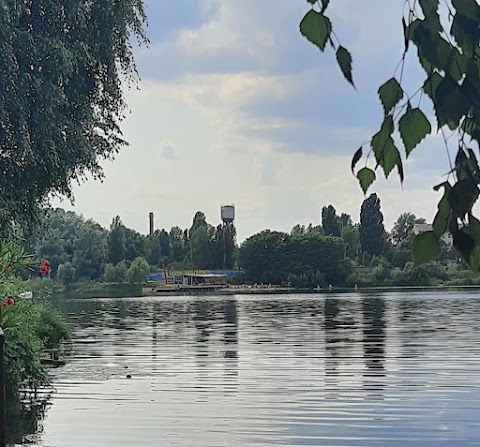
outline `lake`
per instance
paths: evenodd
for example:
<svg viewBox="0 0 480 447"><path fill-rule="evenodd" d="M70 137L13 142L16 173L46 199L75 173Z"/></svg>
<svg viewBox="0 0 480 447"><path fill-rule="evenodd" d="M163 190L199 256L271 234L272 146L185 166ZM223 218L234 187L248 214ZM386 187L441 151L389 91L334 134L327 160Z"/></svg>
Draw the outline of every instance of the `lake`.
<svg viewBox="0 0 480 447"><path fill-rule="evenodd" d="M338 446L479 446L480 435L480 291L437 291L431 292L324 294L268 296L165 297L65 300L59 304L74 329L75 343L69 364L53 371L55 391L35 434L23 444L46 447L175 446L185 447Z"/></svg>

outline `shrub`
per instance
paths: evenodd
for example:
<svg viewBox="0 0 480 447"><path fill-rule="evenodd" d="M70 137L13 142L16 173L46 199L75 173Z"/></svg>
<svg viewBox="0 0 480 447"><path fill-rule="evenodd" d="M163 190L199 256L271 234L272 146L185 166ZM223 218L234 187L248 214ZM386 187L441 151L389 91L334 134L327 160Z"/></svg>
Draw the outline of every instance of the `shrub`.
<svg viewBox="0 0 480 447"><path fill-rule="evenodd" d="M25 252L9 242L0 242L0 327L5 331L5 364L7 393L12 395L22 388L26 388L34 391L48 383L48 378L42 362L46 349L51 349L58 346L61 342L69 337L69 330L61 314L50 306L32 299L21 299L17 297L22 290L22 281L17 277L17 273L25 274L28 270L35 271L32 257L28 256ZM43 260L40 269L41 273L49 276L48 260Z"/></svg>

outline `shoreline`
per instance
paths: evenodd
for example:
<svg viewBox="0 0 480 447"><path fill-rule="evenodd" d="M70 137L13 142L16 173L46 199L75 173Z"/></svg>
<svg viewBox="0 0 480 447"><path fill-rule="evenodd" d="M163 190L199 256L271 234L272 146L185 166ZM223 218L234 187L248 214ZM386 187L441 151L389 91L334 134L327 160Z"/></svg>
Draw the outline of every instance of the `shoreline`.
<svg viewBox="0 0 480 447"><path fill-rule="evenodd" d="M155 288L157 289L145 288L142 289L142 296L162 296L195 295L253 295L257 294L262 295L291 294L325 294L348 293L357 293L407 291L431 291L474 290L480 290L480 285L438 285L436 286L373 286L357 288L353 287L341 287L313 289L299 288L275 287L237 287L209 287L195 286L175 288Z"/></svg>

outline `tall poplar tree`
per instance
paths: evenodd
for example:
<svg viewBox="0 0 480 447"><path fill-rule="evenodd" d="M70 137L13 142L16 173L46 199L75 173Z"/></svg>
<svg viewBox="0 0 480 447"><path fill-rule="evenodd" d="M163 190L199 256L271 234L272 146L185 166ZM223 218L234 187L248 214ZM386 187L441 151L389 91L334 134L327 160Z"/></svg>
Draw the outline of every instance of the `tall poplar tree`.
<svg viewBox="0 0 480 447"><path fill-rule="evenodd" d="M383 110L383 117L378 130L368 143L363 144L354 154L351 167L365 193L377 177L379 170L388 178L396 167L401 183L404 179L404 161L413 154L424 138L441 133L444 141L445 157L450 166L449 176L433 189L442 192L432 229L415 236L413 243L413 258L416 266L440 256L440 237L448 230L453 236L454 245L472 269L477 270L480 264L480 222L474 215L474 206L480 196L480 71L480 4L475 0L405 0L402 17L397 21L404 37L397 69L377 90ZM354 85L353 58L340 39L328 14L330 5L336 0L307 0L311 7L300 22L300 32L320 50L333 49L341 72L350 84ZM417 86L407 85L404 75L409 57L413 53L423 71L423 78ZM356 168L362 158L365 163Z"/></svg>
<svg viewBox="0 0 480 447"><path fill-rule="evenodd" d="M380 256L383 252L385 241L385 231L383 221L383 216L380 205L380 200L374 192L362 203L360 215L360 240L362 251L370 254L371 255Z"/></svg>

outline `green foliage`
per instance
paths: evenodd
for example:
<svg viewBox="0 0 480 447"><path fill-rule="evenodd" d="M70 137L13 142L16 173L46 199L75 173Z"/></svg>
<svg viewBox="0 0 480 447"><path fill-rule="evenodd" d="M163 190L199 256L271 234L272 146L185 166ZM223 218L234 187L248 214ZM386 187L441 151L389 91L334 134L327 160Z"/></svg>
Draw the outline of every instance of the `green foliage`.
<svg viewBox="0 0 480 447"><path fill-rule="evenodd" d="M170 257L170 237L168 233L165 229L162 229L158 235L158 240L162 258L167 259Z"/></svg>
<svg viewBox="0 0 480 447"><path fill-rule="evenodd" d="M44 304L38 303L31 299L26 300L18 297L19 292L22 291L22 284L16 274L33 266L32 258L26 255L23 249L10 242L0 242L0 297L3 304L0 307L0 327L5 331L5 353L6 385L8 394L15 394L21 385L34 390L47 383L47 377L41 363L45 349L56 347L65 339L69 338L69 331L62 317L56 310Z"/></svg>
<svg viewBox="0 0 480 447"><path fill-rule="evenodd" d="M380 256L383 252L385 240L385 231L383 223L383 215L380 208L380 200L376 194L372 194L362 203L360 217L360 236L361 250L375 256Z"/></svg>
<svg viewBox="0 0 480 447"><path fill-rule="evenodd" d="M232 222L221 227L217 227L217 238L220 246L218 250L223 250L223 269L233 269L235 265L236 261L237 246L236 239L237 234L236 229Z"/></svg>
<svg viewBox="0 0 480 447"><path fill-rule="evenodd" d="M322 207L322 225L324 232L326 236L333 236L340 237L341 231L341 223L338 216L337 216L335 208L331 204L327 207Z"/></svg>
<svg viewBox="0 0 480 447"><path fill-rule="evenodd" d="M125 261L122 261L116 265L115 268L115 282L120 283L122 283L126 281L127 277L127 266Z"/></svg>
<svg viewBox="0 0 480 447"><path fill-rule="evenodd" d="M350 84L354 85L352 74L352 56L346 48L339 46L336 53L336 58L339 66L344 76Z"/></svg>
<svg viewBox="0 0 480 447"><path fill-rule="evenodd" d="M108 237L107 249L108 257L108 261L114 265L121 261L125 259L126 253L125 230L126 230L121 220L120 216L116 216L112 221L110 227L110 231Z"/></svg>
<svg viewBox="0 0 480 447"><path fill-rule="evenodd" d="M72 284L75 280L76 275L76 271L71 262L65 262L58 267L57 279L63 284L67 286Z"/></svg>
<svg viewBox="0 0 480 447"><path fill-rule="evenodd" d="M103 275L104 281L108 283L112 283L116 282L116 274L115 267L112 263L107 263L104 267L104 271Z"/></svg>
<svg viewBox="0 0 480 447"><path fill-rule="evenodd" d="M320 287L324 287L328 286L324 276L321 272L317 271L318 272L312 272L297 274L290 273L287 278L288 285L295 288L310 289Z"/></svg>
<svg viewBox="0 0 480 447"><path fill-rule="evenodd" d="M113 219L109 231L92 221L58 208L45 213L37 230L30 235L24 244L39 257L49 259L54 273L54 278L59 274L58 280L66 286L79 281L96 281L103 277L106 281L122 283L126 280L126 272L131 263L138 257L145 258L151 266L161 269L165 268L184 269L210 269L233 268L235 264L236 242L236 230L233 224L213 226L207 223L204 213L196 213L191 229L185 230L175 226L168 232L164 229L155 231L152 236L146 236L124 226L119 215ZM74 279L70 278L73 266Z"/></svg>
<svg viewBox="0 0 480 447"><path fill-rule="evenodd" d="M313 231L302 234L295 234L291 236L286 233L266 230L249 237L241 246L239 252L239 265L245 269L249 281L261 283L284 284L292 280L292 275L306 281L319 281L320 276L329 283L336 284L342 283L346 275L346 267L343 263L345 250L345 243L339 237L324 236L317 232Z"/></svg>
<svg viewBox="0 0 480 447"><path fill-rule="evenodd" d="M432 234L420 238L414 246L414 259L418 262L425 262L438 252L440 238L448 228L453 237L454 245L471 268L475 269L480 261L480 236L472 210L480 195L480 169L477 158L480 142L480 66L478 62L480 35L480 6L476 0L446 0L445 7L449 14L441 19L439 11L439 0L421 0L417 2L406 1L402 22L404 37L404 50L399 63L398 72L380 87L378 91L384 114L381 130L373 136L370 143L371 150L366 153L366 164L356 174L364 193L376 179L373 169L367 166L372 152L376 163L375 170L381 168L387 178L396 166L402 183L404 179L402 156L395 143L393 136L398 131L405 150L405 158L409 157L422 140L432 133L433 127L429 119L428 106L422 98L429 98L436 117L436 130L442 132L445 142L456 140L457 153L448 178L444 185L445 192L440 202ZM310 1L311 9L301 22L301 33L323 51L329 41L334 48L332 24L327 14L329 1L318 3ZM402 86L405 65L409 51L416 51L419 64L424 69L425 77L418 89L411 94ZM341 47L345 56L338 60L344 75L351 84L351 56ZM352 172L364 154L363 147L355 152L352 162ZM426 250L427 255L416 250Z"/></svg>
<svg viewBox="0 0 480 447"><path fill-rule="evenodd" d="M364 194L366 194L370 186L372 185L376 178L376 175L374 171L366 167L365 167L358 171L357 176Z"/></svg>
<svg viewBox="0 0 480 447"><path fill-rule="evenodd" d="M148 275L150 272L150 268L148 262L144 258L138 257L132 263L128 269L126 273L126 277L129 283L133 284L138 283L142 283L146 282Z"/></svg>
<svg viewBox="0 0 480 447"><path fill-rule="evenodd" d="M34 261L32 256L27 254L24 248L20 247L13 242L0 240L0 297L5 295L10 289L14 289L16 278L15 274L24 274L31 270L34 265Z"/></svg>
<svg viewBox="0 0 480 447"><path fill-rule="evenodd" d="M346 256L351 259L356 259L358 253L359 247L360 236L359 229L358 225L352 226L354 225L343 226L341 233L341 237L346 245Z"/></svg>
<svg viewBox="0 0 480 447"><path fill-rule="evenodd" d="M68 340L70 337L70 329L59 310L46 303L36 303L38 315L36 323L36 336L40 339L43 348L52 350L59 347L62 342Z"/></svg>
<svg viewBox="0 0 480 447"><path fill-rule="evenodd" d="M18 324L6 328L6 350L5 354L7 385L8 393L15 393L21 385L34 390L48 384L48 377L41 361L46 355L44 350L58 347L61 342L68 339L70 335L69 329L60 313L49 305L29 300L17 299L16 303L8 308L16 318Z"/></svg>
<svg viewBox="0 0 480 447"><path fill-rule="evenodd" d="M24 244L37 257L41 259L48 259L53 272L52 276L55 277L61 264L72 261L74 249L74 245L77 234L81 226L88 225L88 222L82 217L70 211L65 211L60 208L47 210L42 216L36 228L28 236Z"/></svg>
<svg viewBox="0 0 480 447"><path fill-rule="evenodd" d="M305 15L300 24L300 33L308 40L323 52L326 48L326 44L330 43L331 47L336 50L336 59L342 73L349 83L354 86L352 74L352 57L349 51L344 47L339 44L335 44L332 38L332 26L331 21L324 13L329 3L329 0L322 0L322 6L320 11L315 11L314 6L315 2L308 1L312 4L312 9Z"/></svg>
<svg viewBox="0 0 480 447"><path fill-rule="evenodd" d="M413 256L414 266L417 266L435 259L439 256L441 251L440 246L439 240L433 231L426 231L415 236L413 240Z"/></svg>
<svg viewBox="0 0 480 447"><path fill-rule="evenodd" d="M363 155L363 147L360 147L353 156L351 164L351 170L354 175L355 167L362 157ZM372 183L375 178L375 174L374 173ZM365 189L364 192L365 194Z"/></svg>
<svg viewBox="0 0 480 447"><path fill-rule="evenodd" d="M447 230L451 219L451 211L449 203L449 193L451 189L451 185L447 182L445 183L434 188L436 190L443 186L445 189L445 193L443 197L440 201L438 205L438 210L434 219L433 226L433 230L439 239Z"/></svg>
<svg viewBox="0 0 480 447"><path fill-rule="evenodd" d="M162 247L160 237L160 233L157 229L150 237L149 235L148 243L149 247L148 254L146 258L150 265L160 265L162 260ZM169 250L170 248L170 237L167 232Z"/></svg>
<svg viewBox="0 0 480 447"><path fill-rule="evenodd" d="M233 224L221 225L214 227L207 223L205 215L201 212L197 212L194 217L191 228L188 231L188 236L183 238L187 245L189 257L189 266L196 269L233 268L235 260L234 255L236 247L236 230ZM180 245L180 237L176 229L178 235L176 238L176 244Z"/></svg>
<svg viewBox="0 0 480 447"><path fill-rule="evenodd" d="M125 227L125 248L126 246L125 259L127 261L132 261L138 257L142 257L146 258L149 250L147 237L134 230Z"/></svg>
<svg viewBox="0 0 480 447"><path fill-rule="evenodd" d="M394 78L392 78L380 87L378 93L384 109L385 114L389 114L390 112L398 103L404 96L404 93L402 88L398 81Z"/></svg>
<svg viewBox="0 0 480 447"><path fill-rule="evenodd" d="M410 244L414 236L413 232L415 224L426 224L426 220L423 218L417 218L414 214L406 212L400 215L395 222L391 232L391 237L392 243L396 246L400 244Z"/></svg>
<svg viewBox="0 0 480 447"><path fill-rule="evenodd" d="M396 165L402 166L401 165L400 155L392 137L394 126L392 116L390 115L385 117L379 132L373 136L371 143L371 147L378 165L382 167L387 178Z"/></svg>
<svg viewBox="0 0 480 447"><path fill-rule="evenodd" d="M175 262L179 263L183 263L188 256L188 251L187 238L183 230L179 226L175 226L170 229L169 235L171 251L171 259Z"/></svg>
<svg viewBox="0 0 480 447"><path fill-rule="evenodd" d="M105 282L110 283L122 283L126 281L127 277L127 267L125 261L121 261L115 265L108 263L104 266L103 278Z"/></svg>
<svg viewBox="0 0 480 447"><path fill-rule="evenodd" d="M314 11L312 8L305 16L300 24L300 31L307 39L321 50L323 51L330 37L332 29L330 20L320 12Z"/></svg>
<svg viewBox="0 0 480 447"><path fill-rule="evenodd" d="M421 140L431 133L431 127L430 123L422 111L418 108L412 109L408 107L406 112L399 121L399 131L406 150L406 156L408 157L413 149L421 142Z"/></svg>
<svg viewBox="0 0 480 447"><path fill-rule="evenodd" d="M119 4L116 0L94 1L81 0L30 2L9 0L1 2L0 11L0 71L2 78L0 85L1 149L0 166L2 174L0 181L0 217L2 230L15 222L31 223L38 207L44 205L52 192L72 197L71 180L81 180L88 172L97 178L103 175L99 160L113 157L125 143L118 123L123 119L126 106L122 87L125 81L134 81L136 76L132 50L132 34L141 42L145 42L144 26L146 18L142 0L125 0Z"/></svg>
<svg viewBox="0 0 480 447"><path fill-rule="evenodd" d="M372 266L367 273L354 271L346 280L346 285L351 287L356 284L360 287L387 287L398 286L402 287L407 286L437 286L440 284L447 283L449 277L444 266L435 262L429 262L418 267L414 267L412 262L407 262L405 266L400 268L394 267L384 258L374 258L372 261Z"/></svg>
<svg viewBox="0 0 480 447"><path fill-rule="evenodd" d="M101 275L101 265L105 256L106 231L98 225L83 225L79 230L74 243L74 254L72 262L76 275L76 280L93 279L98 279Z"/></svg>
<svg viewBox="0 0 480 447"><path fill-rule="evenodd" d="M190 241L190 257L191 265L197 267L195 268L204 269L208 268L209 260L209 239L208 228L206 224L205 225L199 226L191 232Z"/></svg>

